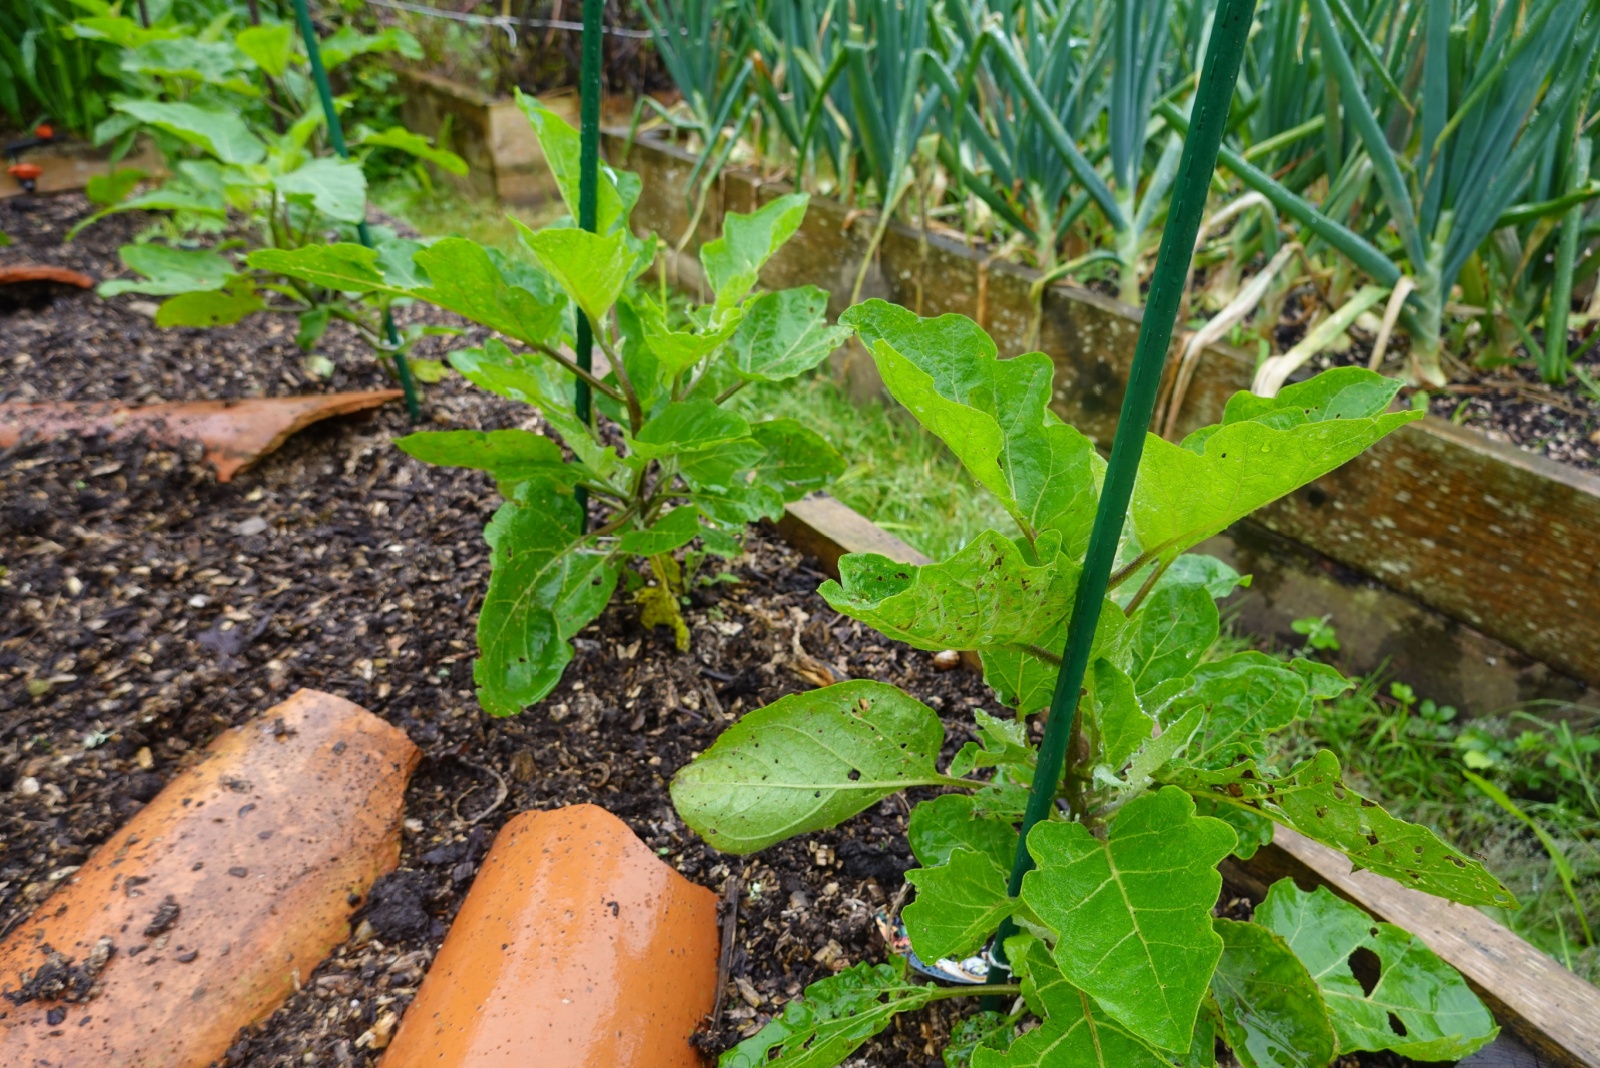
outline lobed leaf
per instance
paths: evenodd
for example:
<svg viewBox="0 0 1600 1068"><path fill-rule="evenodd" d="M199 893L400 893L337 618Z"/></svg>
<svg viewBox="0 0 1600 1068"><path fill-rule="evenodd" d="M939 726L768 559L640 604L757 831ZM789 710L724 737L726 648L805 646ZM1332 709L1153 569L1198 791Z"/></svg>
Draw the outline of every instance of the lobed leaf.
<svg viewBox="0 0 1600 1068"><path fill-rule="evenodd" d="M785 380L816 367L850 336L850 328L843 326L828 326L825 315L829 295L816 285L765 293L748 304L730 343L738 376L748 380L775 382Z"/></svg>
<svg viewBox="0 0 1600 1068"><path fill-rule="evenodd" d="M1192 689L1178 701L1181 708L1193 701L1207 709L1204 724L1196 745L1191 748L1190 762L1198 767L1225 768L1243 759L1264 756L1266 735L1285 727L1310 710L1310 698L1303 675L1292 667L1252 650L1196 667Z"/></svg>
<svg viewBox="0 0 1600 1068"><path fill-rule="evenodd" d="M978 814L972 796L950 792L920 803L912 810L908 824L907 839L917 860L925 867L933 867L947 863L955 851L964 850L982 853L1008 872L1015 858L1018 835L1015 827L1007 821Z"/></svg>
<svg viewBox="0 0 1600 1068"><path fill-rule="evenodd" d="M431 285L412 294L531 346L552 342L561 329L564 300L545 274L495 256L474 242L459 238L445 238L415 253L414 263L427 272Z"/></svg>
<svg viewBox="0 0 1600 1068"><path fill-rule="evenodd" d="M938 989L931 984L909 983L888 964L871 965L864 962L808 986L801 998L787 1003L781 1015L768 1022L758 1033L722 1055L717 1068L832 1068L887 1025L897 1013L922 1008ZM769 1057L775 1048L779 1056Z"/></svg>
<svg viewBox="0 0 1600 1068"><path fill-rule="evenodd" d="M730 308L742 302L757 282L761 267L799 228L809 202L809 194L794 193L777 198L750 214L730 212L724 216L723 235L701 246L700 259L718 309Z"/></svg>
<svg viewBox="0 0 1600 1068"><path fill-rule="evenodd" d="M943 864L915 869L906 872L906 880L918 889L917 896L902 912L913 949L922 960L962 959L980 948L1004 918L1013 912L1017 902L1006 893L1010 861L1002 865L986 852L963 848L954 850Z"/></svg>
<svg viewBox="0 0 1600 1068"><path fill-rule="evenodd" d="M712 747L676 774L670 792L679 815L714 848L738 854L751 853L799 834L832 826L902 789L946 782L934 766L945 734L934 711L891 685L857 679L786 697L748 714L721 735Z"/></svg>
<svg viewBox="0 0 1600 1068"><path fill-rule="evenodd" d="M752 424L750 434L767 452L753 470L758 480L776 489L785 501L793 501L823 488L845 471L844 458L820 435L794 419L785 417Z"/></svg>
<svg viewBox="0 0 1600 1068"><path fill-rule="evenodd" d="M1357 1050L1392 1050L1408 1058L1426 1061L1459 1060L1488 1044L1499 1031L1492 1017L1461 976L1412 935L1392 924L1376 922L1360 908L1336 897L1324 886L1306 894L1287 879L1275 883L1254 913L1256 923L1282 937L1319 986L1342 1052ZM1379 968L1375 981L1369 975L1370 993L1350 966L1360 950L1376 956Z"/></svg>
<svg viewBox="0 0 1600 1068"><path fill-rule="evenodd" d="M1222 882L1214 866L1235 847L1235 835L1224 822L1195 815L1193 801L1179 789L1166 787L1128 802L1113 818L1102 841L1081 824L1052 821L1036 824L1027 843L1038 867L1023 878L1022 900L1057 936L1053 959L1067 981L1094 999L1108 1015L1140 1039L1170 1051L1188 1050L1200 1002L1205 995L1223 945L1209 922Z"/></svg>
<svg viewBox="0 0 1600 1068"><path fill-rule="evenodd" d="M1212 922L1223 943L1223 952L1210 984L1227 1043L1243 1068L1325 1068L1340 1050L1319 987L1300 960L1277 933L1256 924L1217 918Z"/></svg>

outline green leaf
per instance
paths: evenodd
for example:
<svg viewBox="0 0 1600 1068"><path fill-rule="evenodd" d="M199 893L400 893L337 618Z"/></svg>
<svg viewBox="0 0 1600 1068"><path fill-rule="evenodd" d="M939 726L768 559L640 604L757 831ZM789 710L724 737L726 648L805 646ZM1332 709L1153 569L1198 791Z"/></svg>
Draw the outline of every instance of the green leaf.
<svg viewBox="0 0 1600 1068"><path fill-rule="evenodd" d="M979 650L985 681L1003 704L1026 715L1048 708L1052 701L1060 664L1059 651L1065 646L1068 618L1064 616L1059 622L1029 639L1031 646L1007 646L989 647ZM1127 620L1119 608L1108 600L1102 607L1091 656L1111 656L1126 640ZM1051 653L1049 657L1041 656L1036 650Z"/></svg>
<svg viewBox="0 0 1600 1068"><path fill-rule="evenodd" d="M980 1048L1004 1053L1013 1042L1015 1026L1011 1018L1002 1013L989 1010L983 1010L958 1020L952 1027L949 1039L941 1053L945 1068L970 1068L975 1051Z"/></svg>
<svg viewBox="0 0 1600 1068"><path fill-rule="evenodd" d="M285 23L266 23L245 28L235 36L235 45L265 73L274 78L281 78L287 70L290 57L291 25Z"/></svg>
<svg viewBox="0 0 1600 1068"><path fill-rule="evenodd" d="M751 436L751 427L742 417L707 400L692 400L668 404L656 417L648 421L630 443L631 453L645 459L657 459L677 454L695 452Z"/></svg>
<svg viewBox="0 0 1600 1068"><path fill-rule="evenodd" d="M1320 700L1330 700L1346 692L1356 685L1355 681L1344 676L1342 672L1326 664L1301 658L1295 658L1289 663L1290 668L1300 676L1307 686L1309 698Z"/></svg>
<svg viewBox="0 0 1600 1068"><path fill-rule="evenodd" d="M609 474L615 463L614 449L598 445L586 425L575 416L573 394L575 378L546 357L513 353L502 341L492 337L480 348L471 348L450 353L449 360L452 366L474 384L506 398L535 406L582 463L602 479Z"/></svg>
<svg viewBox="0 0 1600 1068"><path fill-rule="evenodd" d="M1050 821L1035 825L1027 845L1039 867L1025 875L1021 898L1058 936L1053 956L1064 977L1099 1003L1109 1016L1146 1041L1169 1051L1188 1050L1197 1012L1223 947L1209 920L1222 884L1215 865L1234 848L1235 836L1225 822L1196 816L1192 800L1180 790L1168 787L1128 802L1111 821L1103 842L1081 824Z"/></svg>
<svg viewBox="0 0 1600 1068"><path fill-rule="evenodd" d="M807 987L802 998L788 1003L782 1014L769 1022L756 1034L722 1055L717 1068L833 1068L886 1026L897 1013L922 1008L937 990L933 985L908 983L891 965L862 963ZM780 1051L777 1057L768 1059L772 1050Z"/></svg>
<svg viewBox="0 0 1600 1068"><path fill-rule="evenodd" d="M1024 992L1030 1007L1046 1017L1043 1025L1019 1037L1005 1053L980 1048L973 1054L972 1068L1170 1068L1171 1060L1151 1049L1145 1042L1109 1015L1104 1008L1064 978L1041 942L1028 938L1026 953L1012 959L1024 972ZM1007 941L1008 952L1016 942Z"/></svg>
<svg viewBox="0 0 1600 1068"><path fill-rule="evenodd" d="M700 510L693 506L681 506L676 508L647 529L627 531L619 540L619 548L622 552L640 556L651 556L673 551L690 542L700 531Z"/></svg>
<svg viewBox="0 0 1600 1068"><path fill-rule="evenodd" d="M1246 808L1284 824L1349 856L1355 867L1369 869L1409 887L1465 904L1517 908L1516 900L1478 861L1467 859L1426 828L1397 819L1344 784L1337 759L1330 751L1322 751L1276 779L1248 760L1220 771L1181 767L1168 773L1167 780L1195 794L1208 794L1220 803Z"/></svg>
<svg viewBox="0 0 1600 1068"><path fill-rule="evenodd" d="M468 166L462 158L453 152L435 146L430 139L409 130L402 126L392 126L382 132L367 132L359 142L363 147L374 148L384 147L397 149L419 159L432 163L451 174L464 177L468 172Z"/></svg>
<svg viewBox="0 0 1600 1068"><path fill-rule="evenodd" d="M497 481L501 494L510 499L520 483L533 479L546 480L569 488L582 477L581 467L564 462L560 447L552 440L534 432L511 429L489 431L461 430L414 433L397 439L395 443L402 451L424 462L437 465L464 467L489 472Z"/></svg>
<svg viewBox="0 0 1600 1068"><path fill-rule="evenodd" d="M259 163L265 158L266 148L236 112L203 108L192 104L151 100L124 99L116 102L113 107L145 123L157 127L201 149L224 163L250 164Z"/></svg>
<svg viewBox="0 0 1600 1068"><path fill-rule="evenodd" d="M718 309L730 308L742 302L757 282L761 267L799 228L809 201L809 194L796 193L779 197L750 214L730 212L725 215L722 236L704 244L700 251L700 258Z"/></svg>
<svg viewBox="0 0 1600 1068"><path fill-rule="evenodd" d="M298 168L274 179L275 188L286 198L310 203L316 210L335 220L357 224L365 218L366 180L360 165L354 161L323 157L312 159Z"/></svg>
<svg viewBox="0 0 1600 1068"><path fill-rule="evenodd" d="M138 183L147 177L146 172L137 168L120 168L107 174L95 174L88 179L85 189L85 194L92 203L101 207L115 205L123 201Z"/></svg>
<svg viewBox="0 0 1600 1068"><path fill-rule="evenodd" d="M324 333L331 319L331 311L327 306L323 305L300 312L298 318L300 326L295 339L298 347L305 351L309 352ZM332 365L328 360L327 365L331 375Z"/></svg>
<svg viewBox="0 0 1600 1068"><path fill-rule="evenodd" d="M1283 429L1307 423L1376 417L1387 410L1401 387L1401 382L1359 367L1341 367L1328 370L1307 381L1284 387L1275 397L1264 398L1247 391L1236 392L1226 404L1222 425L1252 420ZM1184 443L1186 447L1203 439L1204 430L1193 433Z"/></svg>
<svg viewBox="0 0 1600 1068"><path fill-rule="evenodd" d="M1335 469L1390 432L1423 416L1415 411L1364 416L1351 414L1365 409L1339 401L1352 387L1348 385L1320 408L1316 403L1328 391L1317 378L1301 385L1304 402L1263 411L1250 402L1238 402L1237 411L1257 414L1195 432L1179 446L1149 434L1129 511L1135 533L1143 549L1170 558L1258 508ZM1355 391L1365 399L1372 391L1361 385Z"/></svg>
<svg viewBox="0 0 1600 1068"><path fill-rule="evenodd" d="M539 261L594 323L601 323L635 271L637 256L628 244L626 232L619 231L605 237L582 230L548 228L538 231L524 231L523 239Z"/></svg>
<svg viewBox="0 0 1600 1068"><path fill-rule="evenodd" d="M1207 712L1200 738L1191 751L1190 762L1200 767L1225 768L1244 758L1259 758L1265 754L1265 736L1285 727L1311 709L1303 676L1288 665L1251 650L1197 667L1193 672L1194 682L1189 694L1179 700L1181 707L1192 701L1204 706Z"/></svg>
<svg viewBox="0 0 1600 1068"><path fill-rule="evenodd" d="M265 308L265 304L247 280L241 280L225 289L182 293L168 299L159 306L154 323L159 327L212 327L232 324Z"/></svg>
<svg viewBox="0 0 1600 1068"><path fill-rule="evenodd" d="M774 382L785 380L816 367L850 336L850 328L843 326L829 326L826 320L827 292L814 285L763 294L748 305L731 343L738 375L747 380Z"/></svg>
<svg viewBox="0 0 1600 1068"><path fill-rule="evenodd" d="M247 95L259 95L257 89L235 77L245 62L245 56L230 42L202 40L190 37L165 40L149 40L122 53L119 62L120 69L125 73L186 78L222 85Z"/></svg>
<svg viewBox="0 0 1600 1068"><path fill-rule="evenodd" d="M735 527L764 518L776 520L782 516L785 498L776 488L760 480L751 478L751 473L768 458L766 448L752 437L746 437L694 452L679 454L677 460L679 471L692 490L694 501L717 522Z"/></svg>
<svg viewBox="0 0 1600 1068"><path fill-rule="evenodd" d="M1248 860L1263 846L1273 842L1275 824L1271 820L1248 809L1223 804L1209 796L1195 796L1196 810L1200 815L1221 819L1232 827L1239 838L1232 855L1242 860Z"/></svg>
<svg viewBox="0 0 1600 1068"><path fill-rule="evenodd" d="M1143 745L1131 760L1125 781L1128 787L1135 790L1142 790L1153 777L1184 751L1194 738L1202 722L1203 709L1197 705L1164 727L1162 733Z"/></svg>
<svg viewBox="0 0 1600 1068"><path fill-rule="evenodd" d="M476 243L462 238L445 238L416 253L413 261L427 273L431 284L413 295L456 313L531 346L549 342L560 331L564 301L542 273L496 258Z"/></svg>
<svg viewBox="0 0 1600 1068"><path fill-rule="evenodd" d="M652 301L642 298L629 308L637 317L640 339L657 361L658 367L654 374L663 386L668 386L734 335L740 324L738 311L731 312L715 329L699 328L684 331L674 330L669 327L660 308ZM622 309L629 305L619 305L619 321Z"/></svg>
<svg viewBox="0 0 1600 1068"><path fill-rule="evenodd" d="M331 71L358 55L396 53L410 60L421 60L424 54L419 43L411 33L403 29L390 27L374 34L364 34L346 25L320 42L320 49L326 68Z"/></svg>
<svg viewBox="0 0 1600 1068"><path fill-rule="evenodd" d="M874 356L888 391L957 455L974 479L992 491L1026 532L1061 531L1063 553L1076 560L1086 548L1104 465L1088 440L1049 411L1055 366L1048 356L1036 352L1001 361L992 339L972 320L952 314L926 319L875 298L847 310L839 321L856 329Z"/></svg>
<svg viewBox="0 0 1600 1068"><path fill-rule="evenodd" d="M126 292L165 296L190 292L220 290L236 275L235 267L227 258L214 251L181 249L158 243L123 245L117 254L124 264L144 277L144 281L133 279L114 279L101 283L97 290L98 294L107 298Z"/></svg>
<svg viewBox="0 0 1600 1068"><path fill-rule="evenodd" d="M1307 894L1286 879L1275 883L1254 914L1256 923L1282 936L1320 987L1342 1051L1388 1049L1416 1061L1461 1060L1490 1042L1499 1031L1492 1017L1459 974L1413 936L1392 924L1375 922L1364 911L1336 897L1323 886ZM1349 965L1353 954L1364 949L1377 956L1379 973L1369 995Z"/></svg>
<svg viewBox="0 0 1600 1068"><path fill-rule="evenodd" d="M949 793L917 804L912 811L907 830L908 841L917 860L926 868L946 864L957 850L968 850L982 853L1008 872L1015 857L1018 833L1008 821L976 815L974 799L966 794Z"/></svg>
<svg viewBox="0 0 1600 1068"><path fill-rule="evenodd" d="M1151 740L1156 721L1143 710L1136 695L1133 681L1125 673L1103 657L1093 663L1091 671L1092 707L1101 742L1101 761L1112 771L1120 770L1143 745Z"/></svg>
<svg viewBox="0 0 1600 1068"><path fill-rule="evenodd" d="M945 733L934 711L889 684L854 679L810 692L790 695L746 715L674 778L670 792L679 815L714 848L738 854L750 853L800 834L832 826L902 789L945 782L934 767Z"/></svg>
<svg viewBox="0 0 1600 1068"><path fill-rule="evenodd" d="M247 263L253 268L300 280L322 288L351 293L382 292L398 295L408 293L405 289L392 285L386 281L377 264L378 251L351 242L324 245L308 245L295 249L259 249L248 254Z"/></svg>
<svg viewBox="0 0 1600 1068"><path fill-rule="evenodd" d="M902 912L914 951L924 960L961 959L976 951L1015 908L1017 902L1007 894L1008 862L1004 867L986 853L957 848L943 865L913 869L906 873L906 880L917 888L916 898Z"/></svg>
<svg viewBox="0 0 1600 1068"><path fill-rule="evenodd" d="M417 381L427 384L432 384L442 381L449 373L449 367L440 360L412 357L407 361L411 372Z"/></svg>
<svg viewBox="0 0 1600 1068"><path fill-rule="evenodd" d="M1212 921L1223 942L1223 953L1210 983L1227 1042L1243 1068L1325 1068L1339 1049L1320 990L1308 971L1283 940L1266 927L1219 918Z"/></svg>
<svg viewBox="0 0 1600 1068"><path fill-rule="evenodd" d="M477 632L480 655L473 667L479 703L491 716L511 716L542 699L555 687L572 655L569 639L596 617L609 601L620 574L604 553L590 549L582 528L582 512L573 498L542 482L522 482L515 500L502 505L483 532L491 551L491 578L479 616Z"/></svg>
<svg viewBox="0 0 1600 1068"><path fill-rule="evenodd" d="M777 489L785 501L797 500L807 494L824 488L845 470L845 460L822 436L792 418L779 418L750 425L750 435L766 450L766 454L753 470L759 480Z"/></svg>
<svg viewBox="0 0 1600 1068"><path fill-rule="evenodd" d="M925 565L902 564L873 553L851 553L839 559L840 580L824 582L817 592L837 611L868 624L889 637L925 650L974 649L1019 642L1030 642L1049 631L1070 613L1077 580L1077 568L1057 560L1041 566L1028 563L1026 551L1017 543L991 530L984 532L946 561Z"/></svg>
<svg viewBox="0 0 1600 1068"><path fill-rule="evenodd" d="M978 742L967 742L950 762L949 772L952 776L963 777L978 768L1005 767L1020 779L1031 780L1032 770L1036 765L1036 752L1027 739L1027 725L1022 719L993 717L980 709L974 709L974 717Z"/></svg>
<svg viewBox="0 0 1600 1068"><path fill-rule="evenodd" d="M1145 604L1136 614L1130 633L1131 675L1136 692L1142 696L1166 680L1188 675L1219 635L1219 614L1212 596L1204 586L1182 585L1161 589L1150 595Z"/></svg>
<svg viewBox="0 0 1600 1068"><path fill-rule="evenodd" d="M519 89L514 91L516 101L535 132L545 158L571 216L576 220L580 210L579 181L581 146L579 132L534 97L528 96ZM627 188L619 188L619 176L603 165L598 169L596 231L602 235L626 229L628 212L639 195L636 176L625 175L635 181L623 183Z"/></svg>

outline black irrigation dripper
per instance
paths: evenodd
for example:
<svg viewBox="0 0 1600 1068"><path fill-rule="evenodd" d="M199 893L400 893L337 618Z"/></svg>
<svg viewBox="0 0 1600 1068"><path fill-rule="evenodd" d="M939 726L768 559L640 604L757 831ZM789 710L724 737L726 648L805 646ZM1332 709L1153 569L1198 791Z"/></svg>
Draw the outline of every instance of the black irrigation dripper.
<svg viewBox="0 0 1600 1068"><path fill-rule="evenodd" d="M1185 284L1257 0L1222 0L1217 9L1180 164L1175 194L1164 230L1111 453L1077 591L1065 647L1008 888L1011 897L1019 894L1024 876L1035 864L1026 846L1029 830L1050 813L1058 790L1093 643ZM1018 930L1009 916L1002 924L991 952L997 967L1005 968L1004 941Z"/></svg>
<svg viewBox="0 0 1600 1068"><path fill-rule="evenodd" d="M327 124L330 142L340 158L348 159L349 155L315 30L311 21L306 0L294 0L296 21L307 51L308 60ZM408 412L413 423L420 419L420 410L414 381L407 358L401 350L398 334L391 315L387 309L382 316L386 339L392 351ZM367 223L364 219L358 224L358 237L363 247L372 248L372 243Z"/></svg>

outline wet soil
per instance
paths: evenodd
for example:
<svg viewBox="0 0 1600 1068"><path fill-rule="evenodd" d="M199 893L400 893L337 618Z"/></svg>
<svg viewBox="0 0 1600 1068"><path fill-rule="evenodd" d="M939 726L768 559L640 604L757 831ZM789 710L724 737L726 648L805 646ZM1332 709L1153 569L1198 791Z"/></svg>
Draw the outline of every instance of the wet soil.
<svg viewBox="0 0 1600 1068"><path fill-rule="evenodd" d="M743 556L693 591L691 651L679 654L666 630L645 631L623 597L575 639L576 655L557 691L523 716L496 721L480 712L471 683L475 616L489 573L481 529L500 501L486 475L424 465L391 446L410 426L399 406L313 426L227 486L218 484L195 450L154 448L141 441L28 443L0 453L0 929L22 923L87 856L225 728L253 718L303 685L350 698L404 729L425 755L408 789L400 866L352 910L352 934L272 1017L242 1032L221 1063L229 1066L374 1065L425 974L500 824L515 812L590 801L607 807L685 876L722 893L737 878L738 932L718 1022L699 1037L712 1053L755 1031L808 983L859 961L885 959L874 916L904 889L906 800L891 798L841 827L740 859L711 851L674 816L666 788L671 775L746 711L839 677L873 678L907 688L946 718L946 759L971 736L972 709L999 711L976 674L938 670L930 655L890 642L832 611L814 592L822 573L766 531L752 531ZM0 399L223 397L388 386L355 338L331 330L321 349L339 368L328 382L310 376L286 326L259 318L220 331L156 330L134 298L61 290L0 316L7 342ZM103 278L117 268L113 250L147 220L119 218L63 250L57 238L86 202L63 196L0 220L17 244L0 257L61 263ZM950 1001L901 1018L850 1061L858 1065L937 1065L950 1020L974 1007ZM461 428L541 427L529 411L450 379L428 389L431 422ZM75 962L58 962L63 990L73 984Z"/></svg>

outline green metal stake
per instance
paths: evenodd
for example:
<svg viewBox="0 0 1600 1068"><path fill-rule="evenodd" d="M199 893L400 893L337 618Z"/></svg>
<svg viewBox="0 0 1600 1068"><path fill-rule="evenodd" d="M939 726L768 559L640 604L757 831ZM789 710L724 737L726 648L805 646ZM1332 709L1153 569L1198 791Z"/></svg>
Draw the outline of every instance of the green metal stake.
<svg viewBox="0 0 1600 1068"><path fill-rule="evenodd" d="M325 66L323 62L317 37L308 12L307 0L294 0L296 21L307 51L308 60L326 120L332 146L341 158L349 159L349 153L343 134L341 122L335 107ZM391 315L386 308L382 319L386 338L392 349L408 412L413 423L420 420L420 411L414 382L408 362L400 347L400 341ZM372 248L372 242L367 224L364 219L358 225L358 236L363 247Z"/></svg>
<svg viewBox="0 0 1600 1068"><path fill-rule="evenodd" d="M1029 830L1048 815L1056 798L1094 637L1121 534L1218 153L1257 0L1222 0L1217 12L1194 107L1192 125L1184 145L1176 188L1160 249L1070 623L1068 635L1008 888L1010 896L1018 896L1025 874L1035 866L1026 846ZM1018 930L1009 917L998 931L992 956L1004 966L1004 941Z"/></svg>
<svg viewBox="0 0 1600 1068"><path fill-rule="evenodd" d="M602 51L602 26L605 0L584 0L580 82L580 156L578 225L589 232L597 232L597 194ZM577 315L575 355L577 365L586 372L592 369L593 335L588 317L580 310ZM586 424L591 423L591 387L581 378L576 382L575 411L579 419ZM578 486L575 492L587 526L587 490Z"/></svg>

